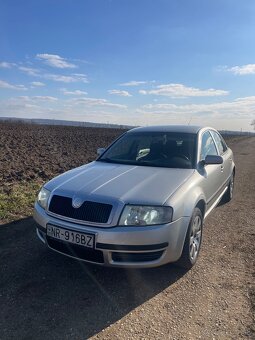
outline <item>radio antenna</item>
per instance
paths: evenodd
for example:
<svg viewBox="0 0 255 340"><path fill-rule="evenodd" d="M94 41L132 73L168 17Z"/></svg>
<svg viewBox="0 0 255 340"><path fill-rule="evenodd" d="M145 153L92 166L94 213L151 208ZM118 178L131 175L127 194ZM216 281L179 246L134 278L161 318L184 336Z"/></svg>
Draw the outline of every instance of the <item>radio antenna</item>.
<svg viewBox="0 0 255 340"><path fill-rule="evenodd" d="M189 120L188 124L189 126L193 117L191 116L190 120Z"/></svg>

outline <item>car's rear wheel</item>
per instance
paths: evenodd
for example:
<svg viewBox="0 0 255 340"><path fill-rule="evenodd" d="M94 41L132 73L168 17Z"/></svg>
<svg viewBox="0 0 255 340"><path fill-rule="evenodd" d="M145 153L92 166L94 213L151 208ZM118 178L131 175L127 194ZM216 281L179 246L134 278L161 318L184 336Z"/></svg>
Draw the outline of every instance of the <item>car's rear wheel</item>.
<svg viewBox="0 0 255 340"><path fill-rule="evenodd" d="M196 207L192 215L187 232L184 245L182 254L180 258L176 263L177 265L182 267L188 269L192 268L196 262L200 251L202 240L203 218L203 217L202 213L200 209Z"/></svg>

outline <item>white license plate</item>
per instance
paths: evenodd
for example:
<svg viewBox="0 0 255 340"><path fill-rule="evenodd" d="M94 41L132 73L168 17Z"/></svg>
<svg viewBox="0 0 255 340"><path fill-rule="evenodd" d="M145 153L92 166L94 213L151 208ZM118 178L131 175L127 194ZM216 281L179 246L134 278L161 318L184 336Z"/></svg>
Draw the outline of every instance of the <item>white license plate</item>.
<svg viewBox="0 0 255 340"><path fill-rule="evenodd" d="M90 248L94 248L95 240L95 235L92 234L82 233L66 229L57 226L51 225L47 225L47 236L60 240L71 243Z"/></svg>

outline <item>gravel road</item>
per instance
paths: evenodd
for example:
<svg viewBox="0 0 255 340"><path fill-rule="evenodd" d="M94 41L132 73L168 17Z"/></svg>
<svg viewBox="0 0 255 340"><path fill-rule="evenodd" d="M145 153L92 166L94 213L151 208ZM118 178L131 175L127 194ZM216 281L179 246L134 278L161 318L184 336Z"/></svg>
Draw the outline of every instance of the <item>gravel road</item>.
<svg viewBox="0 0 255 340"><path fill-rule="evenodd" d="M253 281L254 277L255 177L255 137L232 142L237 168L235 196L231 203L217 207L205 222L204 237L200 258L196 266L191 271L186 272L172 265L146 270L123 270L98 267L75 261L47 250L37 239L32 218L28 218L4 225L0 227L0 339L55 339L148 339L255 339L254 320L252 316L254 297Z"/></svg>

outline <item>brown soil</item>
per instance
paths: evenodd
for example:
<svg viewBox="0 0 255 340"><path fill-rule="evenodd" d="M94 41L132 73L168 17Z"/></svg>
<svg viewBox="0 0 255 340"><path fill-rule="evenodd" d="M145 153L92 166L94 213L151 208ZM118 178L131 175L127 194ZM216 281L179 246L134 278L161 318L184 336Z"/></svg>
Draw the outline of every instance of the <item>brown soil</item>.
<svg viewBox="0 0 255 340"><path fill-rule="evenodd" d="M125 131L117 129L86 128L59 126L51 126L4 123L0 123L0 185L6 185L13 182L34 180L45 181L63 172L93 160L96 158L96 151L98 147L104 147L108 145L121 134Z"/></svg>

